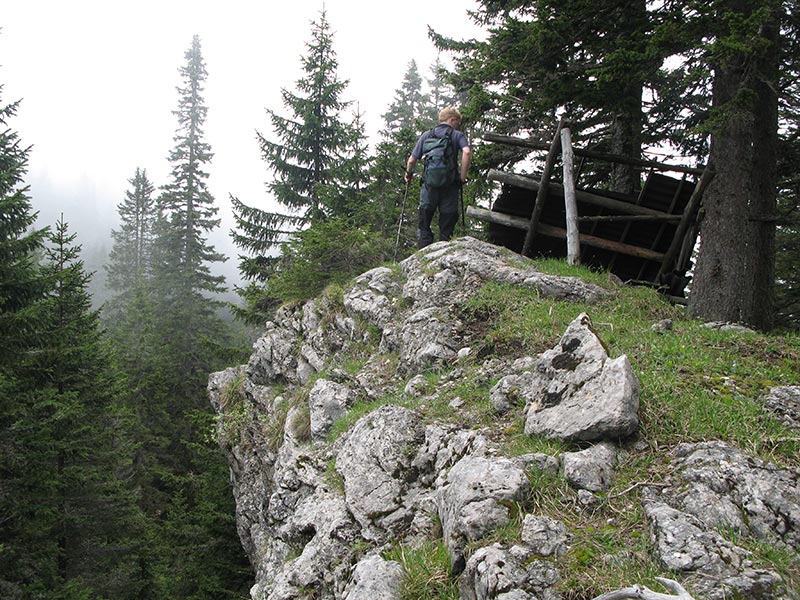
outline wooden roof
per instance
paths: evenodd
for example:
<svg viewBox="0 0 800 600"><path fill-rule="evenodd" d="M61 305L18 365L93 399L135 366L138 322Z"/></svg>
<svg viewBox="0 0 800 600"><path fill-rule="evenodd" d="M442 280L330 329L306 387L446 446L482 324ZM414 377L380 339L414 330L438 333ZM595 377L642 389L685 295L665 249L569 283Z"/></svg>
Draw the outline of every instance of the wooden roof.
<svg viewBox="0 0 800 600"><path fill-rule="evenodd" d="M608 270L626 282L653 285L676 299L682 296L691 266L691 256L698 234L698 215L703 191L713 174L708 170L644 161L630 161L626 158L603 154L602 159L623 162L633 162L650 170L639 194L631 197L595 189L576 189L575 195L580 246L580 263L599 269ZM563 257L567 255L567 228L563 186L549 181L548 166L540 178L494 170L489 171L489 178L502 184L501 194L495 201L491 211L469 207L468 215L489 221L489 240L523 254L527 242L529 256ZM526 141L491 134L485 139L525 146ZM558 150L554 141L547 159L551 165ZM665 175L657 170L683 172L679 177ZM575 155L600 154L574 149Z"/></svg>

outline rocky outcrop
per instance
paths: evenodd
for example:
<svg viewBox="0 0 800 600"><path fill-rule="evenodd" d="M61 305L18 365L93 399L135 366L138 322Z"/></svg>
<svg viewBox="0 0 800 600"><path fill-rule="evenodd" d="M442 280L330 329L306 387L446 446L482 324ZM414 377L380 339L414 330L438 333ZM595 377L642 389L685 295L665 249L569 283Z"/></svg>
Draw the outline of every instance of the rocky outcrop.
<svg viewBox="0 0 800 600"><path fill-rule="evenodd" d="M475 385L486 385L486 398L499 422L510 416L524 420L524 434L555 440L565 448L560 454L505 455L498 444L498 427L475 422L461 397L448 398L446 413L436 408L442 394L465 382L461 361L476 361L468 342L465 305L489 281L518 286L546 298L580 302L583 308L609 298L609 291L581 280L540 274L533 262L498 247L467 238L430 246L402 262L398 268L380 267L362 274L338 299L326 297L280 309L258 340L248 364L209 376L209 395L219 415L217 434L230 466L239 537L255 571L254 600L310 598L393 600L402 596L405 564L389 559L392 546L419 547L438 539L446 551L462 599L557 600L561 560L569 552L576 531L530 502L532 480L543 478L571 487L579 501L566 510L593 511L615 479L617 460L638 432L639 382L626 356L610 357L587 312L578 311L555 346L537 357L487 358L472 371ZM735 594L767 600L791 597L779 576L753 563L747 552L719 532L729 531L797 552L800 527L798 474L757 460L732 447L713 443L681 446L668 457L667 477L641 494L654 549L666 573L677 573L697 597L722 598ZM495 531L512 527L519 531L511 541L494 536Z"/></svg>

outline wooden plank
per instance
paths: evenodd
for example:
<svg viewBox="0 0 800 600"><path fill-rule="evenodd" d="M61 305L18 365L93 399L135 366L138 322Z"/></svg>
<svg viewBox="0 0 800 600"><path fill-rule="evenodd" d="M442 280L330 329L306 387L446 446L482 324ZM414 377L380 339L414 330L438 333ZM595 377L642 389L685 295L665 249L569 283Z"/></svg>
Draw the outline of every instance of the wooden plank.
<svg viewBox="0 0 800 600"><path fill-rule="evenodd" d="M576 199L581 202L603 207L624 214L654 215L662 216L668 214L657 210L577 189L576 194ZM539 182L527 176L504 172L496 169L490 169L487 176L491 180L530 190L538 191L540 187ZM552 190L563 194L563 188L560 184L551 183L547 186Z"/></svg>
<svg viewBox="0 0 800 600"><path fill-rule="evenodd" d="M663 262L664 254L647 249L620 243L586 234L579 234L579 242L590 246L658 262ZM475 207L467 206L467 215L482 220L522 230L529 228L527 219ZM564 229L540 223L537 230L540 234L551 237L566 239L567 233Z"/></svg>
<svg viewBox="0 0 800 600"><path fill-rule="evenodd" d="M671 171L701 175L705 169L638 159L611 154L577 148L573 151L576 156L591 158L646 168L651 168L662 171ZM539 150L548 150L547 144L533 140L514 137L489 132L483 135L484 140L493 142Z"/></svg>
<svg viewBox="0 0 800 600"><path fill-rule="evenodd" d="M531 216L522 251L522 255L526 256L530 255L530 250L547 197L549 189L549 184L550 175L560 148L560 131L564 121L559 121L555 134L551 143L546 161L541 177L540 185L537 191L537 195Z"/></svg>
<svg viewBox="0 0 800 600"><path fill-rule="evenodd" d="M662 215L603 215L578 217L578 222L654 222L677 223L682 219L682 215L676 215L664 214Z"/></svg>
<svg viewBox="0 0 800 600"><path fill-rule="evenodd" d="M561 139L563 174L566 228L567 234L567 260L570 265L579 264L580 259L577 205L575 195L575 187L573 171L573 150L571 140L571 133L569 127L562 127L561 132Z"/></svg>

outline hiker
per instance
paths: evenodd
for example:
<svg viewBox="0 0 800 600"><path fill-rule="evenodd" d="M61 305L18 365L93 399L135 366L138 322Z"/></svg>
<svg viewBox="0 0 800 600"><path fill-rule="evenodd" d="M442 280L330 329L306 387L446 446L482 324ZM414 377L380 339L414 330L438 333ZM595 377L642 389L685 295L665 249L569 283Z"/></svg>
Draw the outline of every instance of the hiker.
<svg viewBox="0 0 800 600"><path fill-rule="evenodd" d="M466 182L471 153L469 143L466 137L458 128L461 123L461 114L456 108L448 107L439 112L439 125L421 135L408 159L404 181L409 184L416 164L421 158L424 162L420 195L418 228L417 232L418 248L422 248L434 242L431 229L432 218L438 208L439 215L440 240L446 241L451 238L458 220L458 204L462 184ZM461 154L460 171L457 156L459 149Z"/></svg>

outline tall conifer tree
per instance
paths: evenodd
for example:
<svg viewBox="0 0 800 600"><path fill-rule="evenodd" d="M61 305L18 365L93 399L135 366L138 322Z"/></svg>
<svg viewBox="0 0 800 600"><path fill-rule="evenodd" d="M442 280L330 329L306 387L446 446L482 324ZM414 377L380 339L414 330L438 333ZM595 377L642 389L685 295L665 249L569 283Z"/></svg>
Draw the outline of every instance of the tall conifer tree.
<svg viewBox="0 0 800 600"><path fill-rule="evenodd" d="M66 225L60 221L53 230L41 274L47 285L44 296L30 306L35 324L35 335L15 362L13 377L14 414L5 422L3 432L15 440L8 456L17 468L3 469L3 536L3 547L0 553L0 589L6 598L61 598L104 597L137 598L138 581L131 539L139 535L137 507L122 478L130 449L119 426L121 416L115 401L120 386L101 338L98 313L92 310L88 286L90 280Z"/></svg>
<svg viewBox="0 0 800 600"><path fill-rule="evenodd" d="M218 211L207 185L208 174L205 169L213 157L210 146L204 139L204 124L207 112L203 97L204 85L207 76L199 37L194 35L191 47L185 54L186 63L180 70L182 85L177 88L179 95L178 109L174 113L179 121L175 137L175 146L168 157L172 165L171 181L163 187L159 200L159 218L155 225L156 239L154 250L154 281L160 301L158 309L161 317L159 330L172 358L170 362L177 371L190 375L191 382L210 371L206 354L197 352L203 342L217 339L220 335L221 323L215 313L220 304L211 295L224 291L224 277L211 273L211 264L226 260L207 240L207 234L219 225ZM190 383L190 389L195 390L195 383Z"/></svg>
<svg viewBox="0 0 800 600"><path fill-rule="evenodd" d="M113 246L109 258L109 263L107 267L109 288L118 293L123 293L133 288L140 279L149 279L152 273L151 261L156 209L154 194L155 188L149 179L146 170L137 168L133 177L128 180L131 187L125 194L125 199L116 207L121 222L118 230L112 231Z"/></svg>
<svg viewBox="0 0 800 600"><path fill-rule="evenodd" d="M212 274L211 265L225 259L208 243L207 234L219 225L214 199L208 189L206 168L212 157L210 145L205 141L203 128L207 111L202 93L207 75L199 38L195 35L180 74L178 121L174 147L169 156L172 167L171 179L159 196L153 253L154 341L145 360L150 369L143 399L147 431L142 456L149 479L143 482L143 504L152 520L151 535L159 541L145 567L152 583L148 597L220 598L237 594L247 586L246 562L230 517L234 509L229 491L219 486L199 485L200 481L226 480L227 467L222 456L205 436L214 418L205 391L208 374L242 358L230 346L230 332L217 312L222 304L212 296L224 290L224 277Z"/></svg>
<svg viewBox="0 0 800 600"><path fill-rule="evenodd" d="M353 123L344 119L342 114L351 104L341 99L348 82L337 77L338 62L333 46L333 35L324 9L317 21L311 23L311 41L306 44L306 53L301 59L304 76L296 82L296 91L282 89L283 104L291 116L285 116L267 108L275 138L258 133L263 158L276 177L267 187L282 208L282 212L268 212L244 204L237 199L232 199L237 228L233 235L234 241L245 253L240 262L240 271L252 282L241 294L247 305L237 312L241 318L254 323L262 322L280 299L273 293L279 288L287 292L296 285L291 275L279 285L274 278L293 269L292 262L298 259L313 262L312 256L326 256L348 247L335 247L335 231L344 233L353 228L354 209L364 196L357 191L364 187L367 149L363 144L363 127L358 118ZM303 294L319 287L338 266L330 264L322 266ZM307 231L330 220L337 220L336 224L326 223L327 234L319 235ZM283 253L282 246L291 242L292 246Z"/></svg>
<svg viewBox="0 0 800 600"><path fill-rule="evenodd" d="M9 126L19 106L19 101L6 105L0 104L0 515L0 547L0 596L7 598L22 598L22 584L33 577L34 569L26 549L16 544L25 539L30 517L25 505L25 497L21 489L29 475L26 464L28 450L16 432L28 417L27 405L19 400L19 394L33 386L22 369L24 358L39 339L35 306L43 299L47 287L36 259L43 246L47 230L32 228L36 220L23 180L27 167L29 149L22 146L18 133ZM3 88L0 84L0 102Z"/></svg>
<svg viewBox="0 0 800 600"><path fill-rule="evenodd" d="M29 420L17 430L29 446L29 469L36 474L28 509L36 520L35 535L27 541L53 551L52 562L40 564L41 577L30 589L45 589L51 597L80 597L79 590L103 597L136 598L138 583L132 538L140 534L138 514L132 493L120 478L130 460L124 432L119 429L120 415L116 402L121 388L102 337L98 312L92 309L88 287L92 276L85 271L75 239L63 221L56 224L50 237L44 272L52 286L45 301L36 306L42 342L25 365L37 386L29 391Z"/></svg>

